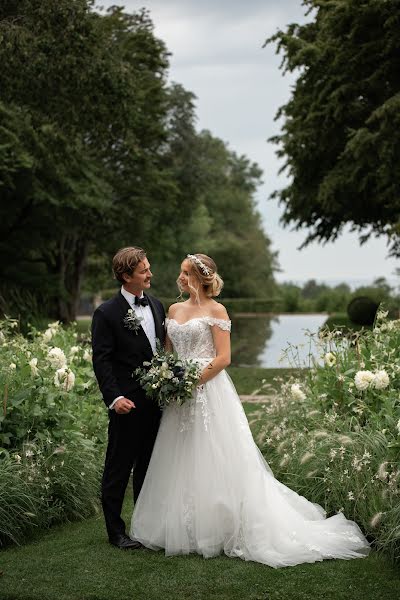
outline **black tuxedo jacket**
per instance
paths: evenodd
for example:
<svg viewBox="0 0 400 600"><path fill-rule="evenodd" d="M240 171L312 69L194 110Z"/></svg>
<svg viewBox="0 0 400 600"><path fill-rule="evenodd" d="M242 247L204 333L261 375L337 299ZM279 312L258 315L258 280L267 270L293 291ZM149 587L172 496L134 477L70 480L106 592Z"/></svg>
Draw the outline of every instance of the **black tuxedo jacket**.
<svg viewBox="0 0 400 600"><path fill-rule="evenodd" d="M133 372L136 368L142 366L144 361L151 361L153 354L150 343L142 327L136 332L131 330L124 326L123 320L131 306L120 292L116 296L99 306L94 313L92 323L93 366L104 401L108 407L117 396L124 396L134 401L138 410L144 402L149 403ZM165 338L165 312L162 303L152 296L146 295L154 318L156 336L163 346Z"/></svg>

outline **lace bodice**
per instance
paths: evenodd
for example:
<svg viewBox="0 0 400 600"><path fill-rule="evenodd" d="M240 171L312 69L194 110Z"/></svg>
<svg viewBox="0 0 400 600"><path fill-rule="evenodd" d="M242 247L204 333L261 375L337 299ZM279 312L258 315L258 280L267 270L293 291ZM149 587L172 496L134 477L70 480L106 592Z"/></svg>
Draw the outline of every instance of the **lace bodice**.
<svg viewBox="0 0 400 600"><path fill-rule="evenodd" d="M231 327L231 321L205 316L201 317L193 318L182 324L173 319L167 319L167 332L175 350L180 358L185 359L213 358L216 354L211 327L215 325L224 330L230 331Z"/></svg>

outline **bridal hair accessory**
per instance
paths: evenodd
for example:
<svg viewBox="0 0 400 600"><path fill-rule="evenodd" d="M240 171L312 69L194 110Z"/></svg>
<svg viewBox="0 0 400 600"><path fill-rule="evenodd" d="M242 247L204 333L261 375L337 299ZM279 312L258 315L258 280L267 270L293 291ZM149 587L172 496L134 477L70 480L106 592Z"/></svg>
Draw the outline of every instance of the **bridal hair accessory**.
<svg viewBox="0 0 400 600"><path fill-rule="evenodd" d="M187 254L187 258L194 262L201 270L205 275L210 275L211 271L210 270L205 264L202 260L195 255L191 254Z"/></svg>

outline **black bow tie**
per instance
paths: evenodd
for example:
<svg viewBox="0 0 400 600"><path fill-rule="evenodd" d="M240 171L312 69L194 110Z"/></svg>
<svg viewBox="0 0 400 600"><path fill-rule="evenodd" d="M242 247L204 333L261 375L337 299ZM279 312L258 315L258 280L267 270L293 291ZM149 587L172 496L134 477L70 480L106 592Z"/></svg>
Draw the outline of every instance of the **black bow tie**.
<svg viewBox="0 0 400 600"><path fill-rule="evenodd" d="M139 306L139 305L143 306L147 306L148 304L148 300L146 296L144 296L140 298L136 296L135 297L135 302L134 300L135 305Z"/></svg>

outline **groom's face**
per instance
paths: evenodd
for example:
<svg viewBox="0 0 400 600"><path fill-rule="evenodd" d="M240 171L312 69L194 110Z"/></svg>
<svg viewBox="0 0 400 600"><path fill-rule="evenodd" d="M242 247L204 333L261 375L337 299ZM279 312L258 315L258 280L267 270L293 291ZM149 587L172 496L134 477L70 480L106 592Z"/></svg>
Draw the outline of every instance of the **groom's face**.
<svg viewBox="0 0 400 600"><path fill-rule="evenodd" d="M146 257L143 261L139 262L132 275L130 276L126 274L124 276L125 282L124 287L129 291L137 295L143 291L150 288L151 284L152 273L150 269L150 263Z"/></svg>

